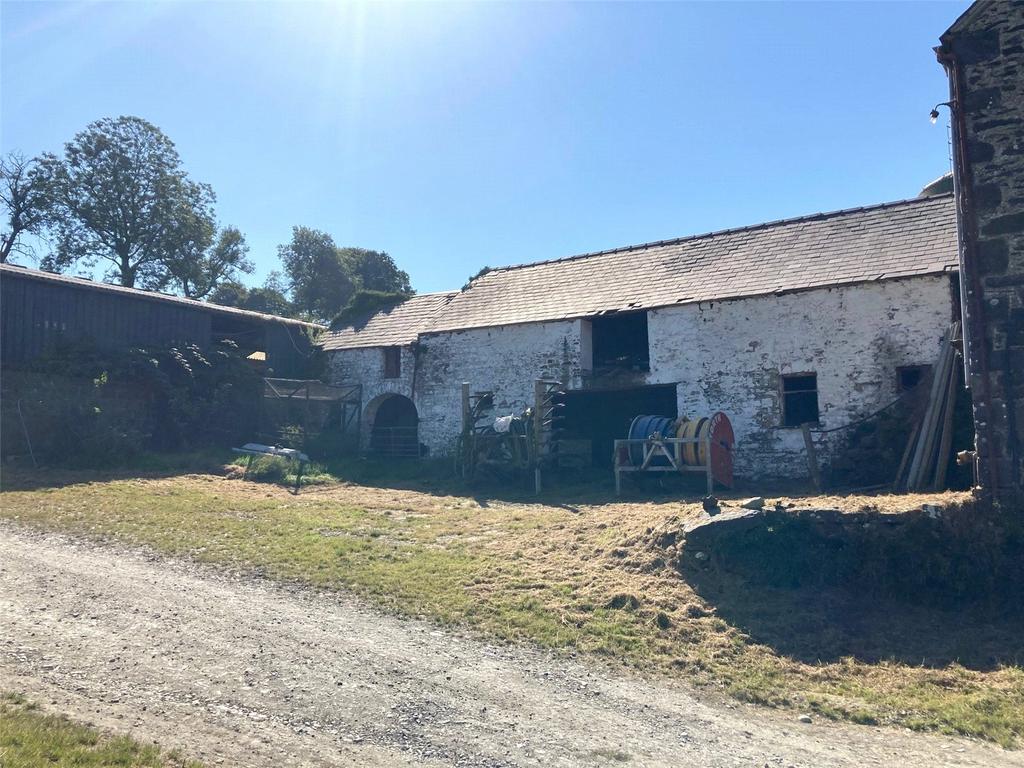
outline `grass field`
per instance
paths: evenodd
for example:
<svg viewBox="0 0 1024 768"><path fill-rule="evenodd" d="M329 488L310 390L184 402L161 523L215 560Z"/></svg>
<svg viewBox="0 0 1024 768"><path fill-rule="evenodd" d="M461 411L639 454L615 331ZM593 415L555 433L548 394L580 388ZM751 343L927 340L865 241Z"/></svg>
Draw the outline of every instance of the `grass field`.
<svg viewBox="0 0 1024 768"><path fill-rule="evenodd" d="M436 487L417 490L329 482L329 477L295 495L283 488L206 473L135 479L109 479L66 473L37 477L7 474L0 515L21 523L152 547L168 554L249 569L273 578L356 592L388 610L471 627L492 636L585 653L710 687L745 701L815 712L832 718L978 736L1013 748L1024 738L1024 626L829 593L789 590L737 591L734 599L712 602L664 561L664 553L652 548L653 534L669 522L700 514L700 505L667 500L627 504L591 496L586 503L460 495ZM893 509L922 503L923 496L830 500L853 508L869 504Z"/></svg>
<svg viewBox="0 0 1024 768"><path fill-rule="evenodd" d="M0 765L21 768L116 768L201 768L200 764L186 760L173 752L166 752L153 745L143 745L125 736L105 736L93 728L72 722L62 716L43 713L36 705L13 693L1 693L0 698Z"/></svg>

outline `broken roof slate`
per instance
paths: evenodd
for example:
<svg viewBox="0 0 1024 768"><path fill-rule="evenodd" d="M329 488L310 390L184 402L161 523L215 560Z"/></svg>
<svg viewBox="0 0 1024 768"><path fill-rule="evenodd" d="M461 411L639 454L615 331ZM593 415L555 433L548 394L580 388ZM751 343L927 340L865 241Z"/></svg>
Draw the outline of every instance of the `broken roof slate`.
<svg viewBox="0 0 1024 768"><path fill-rule="evenodd" d="M360 328L347 328L327 335L325 349L410 344L421 334L579 318L615 312L783 293L834 286L948 272L957 269L958 259L955 208L952 195L941 195L815 215L565 258L493 269L476 278L463 291L416 296L389 311L378 313Z"/></svg>

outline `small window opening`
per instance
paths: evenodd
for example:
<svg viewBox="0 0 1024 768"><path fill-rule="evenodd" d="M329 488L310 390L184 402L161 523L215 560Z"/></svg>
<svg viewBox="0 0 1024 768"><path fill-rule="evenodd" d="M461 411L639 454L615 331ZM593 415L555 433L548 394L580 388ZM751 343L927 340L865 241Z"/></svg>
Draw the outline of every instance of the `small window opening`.
<svg viewBox="0 0 1024 768"><path fill-rule="evenodd" d="M643 311L595 317L591 319L593 364L594 370L611 369L646 371L650 370L649 355L648 322L647 312Z"/></svg>
<svg viewBox="0 0 1024 768"><path fill-rule="evenodd" d="M783 426L790 427L798 427L805 423L818 423L820 418L817 388L817 380L816 373L785 375L782 380L783 406Z"/></svg>
<svg viewBox="0 0 1024 768"><path fill-rule="evenodd" d="M401 374L401 347L388 347L383 349L384 357L384 378L399 378Z"/></svg>
<svg viewBox="0 0 1024 768"><path fill-rule="evenodd" d="M914 365L910 366L904 366L897 368L897 382L899 391L903 392L915 389L928 374L931 367L930 365Z"/></svg>

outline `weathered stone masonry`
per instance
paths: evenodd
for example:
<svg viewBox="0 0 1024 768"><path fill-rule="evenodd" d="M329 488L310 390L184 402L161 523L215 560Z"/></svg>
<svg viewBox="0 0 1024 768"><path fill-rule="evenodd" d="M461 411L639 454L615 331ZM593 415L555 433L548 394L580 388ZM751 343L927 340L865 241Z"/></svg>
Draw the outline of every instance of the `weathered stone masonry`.
<svg viewBox="0 0 1024 768"><path fill-rule="evenodd" d="M964 314L970 386L974 396L979 481L1005 500L1019 501L1024 495L1024 2L977 2L943 35L937 52L950 77L961 262L965 295Z"/></svg>
<svg viewBox="0 0 1024 768"><path fill-rule="evenodd" d="M676 384L679 414L705 415L720 409L729 414L737 433L737 472L750 477L803 477L807 470L800 431L781 428L780 375L803 372L817 372L821 423L826 428L841 426L897 397L897 367L933 363L942 334L953 313L949 276L931 275L912 278L649 310L650 371L641 375L635 384ZM362 381L365 436L370 430L374 402L391 393L412 398L420 417L420 440L436 455L450 450L461 427L460 382L469 381L474 390L495 390L497 414L519 412L530 404L535 378L559 379L575 390L588 385L584 319L422 334L416 344L403 347L401 378L385 380L381 348L337 350L330 355L334 381ZM842 439L834 434L824 451Z"/></svg>

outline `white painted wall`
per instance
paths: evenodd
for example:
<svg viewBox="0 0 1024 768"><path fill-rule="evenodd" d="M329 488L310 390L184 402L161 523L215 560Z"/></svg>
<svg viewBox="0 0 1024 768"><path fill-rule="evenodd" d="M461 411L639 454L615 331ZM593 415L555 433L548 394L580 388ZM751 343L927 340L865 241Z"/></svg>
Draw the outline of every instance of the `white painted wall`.
<svg viewBox="0 0 1024 768"><path fill-rule="evenodd" d="M649 311L650 373L634 377L635 384L677 384L679 414L704 416L721 409L729 416L737 435L736 472L747 477L805 477L806 467L802 437L797 429L781 429L781 374L816 371L822 424L826 428L841 426L888 403L897 396L897 366L932 363L952 312L948 277L925 277L653 310ZM558 379L575 388L583 387L581 361L591 344L583 321L573 320L434 334L422 336L418 354L403 349L401 379L384 380L381 349L348 350L331 353L331 380L363 383L363 407L385 392L412 396L420 416L420 439L436 455L449 451L461 427L460 382L469 381L473 390L495 390L497 415L521 411L531 402L535 378ZM842 440L841 432L829 440Z"/></svg>
<svg viewBox="0 0 1024 768"><path fill-rule="evenodd" d="M362 383L363 419L362 434L365 447L370 433L373 408L367 406L385 394L399 394L412 398L420 418L420 440L435 454L445 454L452 448L461 429L461 382L469 382L473 391L495 391L495 414L519 413L532 401L534 381L539 378L565 381L572 387L579 387L579 320L509 326L434 334L422 338L415 353L412 347L403 347L401 377L397 379L384 379L383 353L380 348L341 350L329 353L330 382Z"/></svg>
<svg viewBox="0 0 1024 768"><path fill-rule="evenodd" d="M897 398L897 366L934 363L940 341L952 315L949 279L934 276L708 304L682 306L650 311L651 383L677 382L679 414L704 415L720 409L728 415L736 433L736 472L746 476L806 477L806 455L800 430L779 428L782 420L780 375L816 371L822 428L843 426ZM845 431L825 437L824 453L845 439Z"/></svg>

